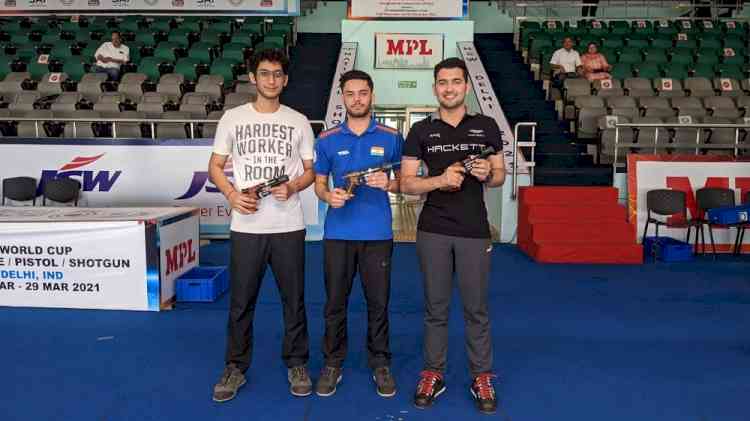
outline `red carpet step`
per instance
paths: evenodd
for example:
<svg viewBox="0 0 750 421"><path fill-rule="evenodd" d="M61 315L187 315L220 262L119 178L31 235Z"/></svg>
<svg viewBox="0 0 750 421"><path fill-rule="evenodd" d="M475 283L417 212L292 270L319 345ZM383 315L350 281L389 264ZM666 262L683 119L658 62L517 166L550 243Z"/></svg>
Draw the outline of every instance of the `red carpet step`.
<svg viewBox="0 0 750 421"><path fill-rule="evenodd" d="M519 195L518 220L518 246L536 261L542 263L595 263L618 264L641 264L643 260L642 247L638 244L632 226L626 221L626 209L618 204L617 189L610 187L521 187Z"/></svg>

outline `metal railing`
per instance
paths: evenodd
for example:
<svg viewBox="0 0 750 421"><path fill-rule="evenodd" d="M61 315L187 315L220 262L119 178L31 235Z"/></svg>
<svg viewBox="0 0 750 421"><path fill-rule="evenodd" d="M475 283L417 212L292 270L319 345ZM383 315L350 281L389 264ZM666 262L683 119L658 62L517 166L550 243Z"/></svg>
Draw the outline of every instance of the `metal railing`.
<svg viewBox="0 0 750 421"><path fill-rule="evenodd" d="M77 123L101 123L112 124L112 138L117 139L117 124L127 123L134 124L149 124L151 131L151 139L156 139L156 130L159 124L189 124L190 139L194 139L196 132L196 125L204 124L218 124L219 119L167 119L141 118L137 119L129 118L108 119L102 118L71 118L39 117L35 118L27 117L0 117L0 122L34 122L36 138L47 138L47 136L40 137L40 123L48 122L57 123L72 123L73 133L73 137L77 137ZM322 126L322 131L327 129L326 121L318 120L310 120L311 125L318 125Z"/></svg>
<svg viewBox="0 0 750 421"><path fill-rule="evenodd" d="M520 122L515 124L514 129L513 147L512 149L514 152L512 164L512 186L511 199L516 200L518 192L518 155L522 152L518 149L521 147L526 147L530 148L530 158L526 158L525 166L529 169L530 179L530 185L534 186L535 154L536 143L535 139L537 122ZM519 141L519 127L531 127L531 141Z"/></svg>
<svg viewBox="0 0 750 421"><path fill-rule="evenodd" d="M615 132L613 166L613 174L616 174L618 166L623 167L625 163L618 163L619 149L646 148L653 148L654 154L661 148L693 150L696 155L702 150L732 150L734 155L737 156L740 150L750 150L750 144L744 143L740 144L740 130L750 131L750 124L694 123L695 124L677 123L618 123L614 125ZM666 128L689 129L696 129L695 145L683 143L659 143L659 137L660 129L668 129ZM639 142L625 143L620 142L620 128L654 129L654 141L646 143ZM715 143L701 143L702 131L708 129L734 129L734 144L724 143L719 144Z"/></svg>

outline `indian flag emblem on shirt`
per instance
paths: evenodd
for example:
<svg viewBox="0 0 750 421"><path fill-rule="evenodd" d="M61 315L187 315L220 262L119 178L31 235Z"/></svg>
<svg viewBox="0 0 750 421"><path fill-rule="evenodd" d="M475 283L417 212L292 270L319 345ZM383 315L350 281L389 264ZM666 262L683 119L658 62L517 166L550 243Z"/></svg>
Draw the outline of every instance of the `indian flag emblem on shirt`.
<svg viewBox="0 0 750 421"><path fill-rule="evenodd" d="M371 155L374 156L384 156L384 148L382 147L374 146L372 147L371 148Z"/></svg>

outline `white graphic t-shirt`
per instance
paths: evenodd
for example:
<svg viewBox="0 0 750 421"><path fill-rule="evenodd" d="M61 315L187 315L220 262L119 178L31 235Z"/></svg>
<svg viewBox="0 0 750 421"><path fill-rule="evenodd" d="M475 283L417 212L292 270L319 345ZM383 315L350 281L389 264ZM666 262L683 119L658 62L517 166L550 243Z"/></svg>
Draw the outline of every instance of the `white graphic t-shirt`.
<svg viewBox="0 0 750 421"><path fill-rule="evenodd" d="M258 113L251 102L234 108L225 112L218 124L214 143L213 152L220 155L231 155L235 189L239 191L285 174L292 180L304 173L302 160L313 160L314 135L308 119L302 114L282 104L275 113ZM257 213L245 215L233 210L231 220L231 231L258 234L280 233L301 230L305 228L299 194L295 193L286 201L278 201L271 195L259 200Z"/></svg>

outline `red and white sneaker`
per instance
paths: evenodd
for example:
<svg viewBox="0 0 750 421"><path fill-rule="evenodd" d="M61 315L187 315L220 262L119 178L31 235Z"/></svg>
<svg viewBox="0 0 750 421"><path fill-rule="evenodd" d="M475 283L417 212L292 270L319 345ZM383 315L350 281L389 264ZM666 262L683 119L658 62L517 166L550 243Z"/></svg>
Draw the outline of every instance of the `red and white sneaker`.
<svg viewBox="0 0 750 421"><path fill-rule="evenodd" d="M425 409L431 406L439 395L443 393L446 389L442 374L438 372L427 370L421 372L421 378L418 384L414 399L414 405L419 409Z"/></svg>
<svg viewBox="0 0 750 421"><path fill-rule="evenodd" d="M479 411L485 414L495 414L497 407L497 401L494 387L491 380L497 376L488 373L484 373L477 376L474 380L470 390Z"/></svg>

